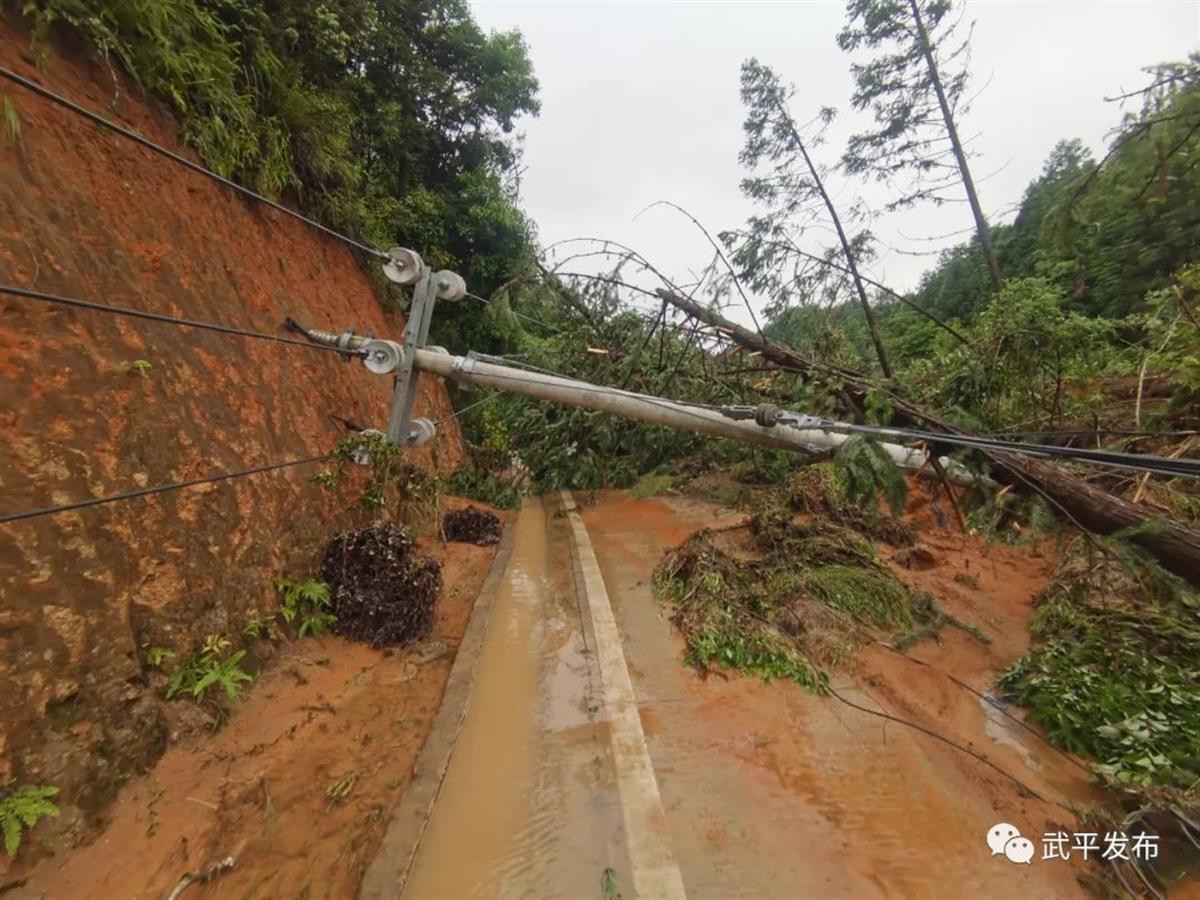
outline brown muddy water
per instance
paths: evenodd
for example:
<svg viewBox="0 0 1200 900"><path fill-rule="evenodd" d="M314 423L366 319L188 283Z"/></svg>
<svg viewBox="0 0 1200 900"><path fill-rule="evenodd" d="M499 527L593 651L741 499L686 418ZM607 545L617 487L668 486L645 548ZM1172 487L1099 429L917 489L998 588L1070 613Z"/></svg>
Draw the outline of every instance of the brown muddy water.
<svg viewBox="0 0 1200 900"><path fill-rule="evenodd" d="M569 541L564 519L554 517L554 501L527 500L519 515L508 571L497 596L466 720L458 738L432 814L406 883L405 898L597 896L603 870L612 864L620 822L605 734L597 721L584 634L575 593Z"/></svg>
<svg viewBox="0 0 1200 900"><path fill-rule="evenodd" d="M985 755L1047 800L1034 799L978 761L895 723L886 723L787 683L766 683L732 674L702 679L682 664L682 645L652 593L653 572L663 553L699 528L737 521L710 504L673 498L636 500L614 492L581 511L621 636L673 851L690 897L1084 897L1074 863L1035 859L1027 866L990 856L984 836L998 822L1012 823L1037 843L1044 831L1076 829L1074 818L1061 804L1095 802L1093 789L1079 768L945 677L950 671L983 693L1027 644L1027 620L1054 559L1035 550L984 547L962 537L929 539L937 565L923 572L896 571L934 595L948 610L996 635L987 647L954 630L911 650L926 666L868 647L851 670L834 675L834 684L846 699L922 723ZM624 897L635 897L598 676L592 636L577 601L567 524L549 499L528 502L520 514L510 571L495 608L467 718L407 885L405 897L598 897L607 867ZM952 580L957 571L970 571L979 587L968 591Z"/></svg>

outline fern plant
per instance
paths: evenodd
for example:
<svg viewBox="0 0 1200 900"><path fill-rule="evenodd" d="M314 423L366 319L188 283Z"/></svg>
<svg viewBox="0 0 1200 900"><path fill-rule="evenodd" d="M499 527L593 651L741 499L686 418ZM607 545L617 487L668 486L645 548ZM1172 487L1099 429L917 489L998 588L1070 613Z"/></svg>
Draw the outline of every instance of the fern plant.
<svg viewBox="0 0 1200 900"><path fill-rule="evenodd" d="M9 857L15 857L20 847L24 831L34 826L43 817L57 818L60 810L50 799L58 794L58 788L50 786L23 785L13 788L14 781L10 780L3 785L0 801L0 830L3 834L5 849Z"/></svg>
<svg viewBox="0 0 1200 900"><path fill-rule="evenodd" d="M298 622L297 630L300 637L325 634L336 620L330 609L332 602L329 585L311 578L300 582L282 578L276 585L281 594L280 614L288 624Z"/></svg>

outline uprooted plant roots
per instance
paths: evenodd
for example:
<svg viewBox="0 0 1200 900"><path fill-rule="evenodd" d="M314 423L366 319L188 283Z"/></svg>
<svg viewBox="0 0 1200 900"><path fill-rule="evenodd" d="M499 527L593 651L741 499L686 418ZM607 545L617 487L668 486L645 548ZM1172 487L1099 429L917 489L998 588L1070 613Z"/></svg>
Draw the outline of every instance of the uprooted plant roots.
<svg viewBox="0 0 1200 900"><path fill-rule="evenodd" d="M946 615L929 597L905 584L877 559L872 546L861 534L826 520L797 524L788 516L757 515L743 528L699 531L667 555L656 573L657 592L675 605L671 620L687 640L687 662L707 672L714 664L770 678L788 678L816 691L824 689L824 668L839 665L864 643L880 638L902 648L948 624L960 626L982 640L987 640L976 630Z"/></svg>
<svg viewBox="0 0 1200 900"><path fill-rule="evenodd" d="M437 601L442 585L441 565L435 560L413 555L413 542L399 529L387 521L377 523L338 535L327 548L322 567L322 578L330 587L336 620L331 629L336 634L377 647L401 644L426 635L432 629Z"/></svg>
<svg viewBox="0 0 1200 900"><path fill-rule="evenodd" d="M449 512L443 517L442 530L445 540L468 543L472 543L482 546L498 543L502 533L502 526L497 516L473 506L463 509Z"/></svg>

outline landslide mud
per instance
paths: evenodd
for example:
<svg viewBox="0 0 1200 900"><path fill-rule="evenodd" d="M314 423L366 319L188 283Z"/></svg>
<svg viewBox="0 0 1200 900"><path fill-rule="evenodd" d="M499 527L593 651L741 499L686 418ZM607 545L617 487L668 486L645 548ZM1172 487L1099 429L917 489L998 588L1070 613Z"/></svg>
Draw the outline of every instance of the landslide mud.
<svg viewBox="0 0 1200 900"><path fill-rule="evenodd" d="M209 633L239 634L248 618L275 610L274 579L311 575L322 545L337 531L357 523L348 494L327 492L310 483L312 465L0 527L0 781L58 785L63 816L44 825L27 853L62 852L94 833L123 780L153 764L173 731L143 669L144 643L165 646L182 655ZM330 413L377 427L386 421L392 382L327 353L0 296L0 512L10 513L329 452L341 435ZM359 261L345 246L24 92L6 85L0 94L21 121L18 141L0 140L0 282L277 334L285 316L334 332L350 326L384 335L401 333L402 317L387 314ZM0 63L183 154L174 123L101 60L49 50L42 68L35 66L28 35L16 32L10 21L0 26ZM437 440L411 457L445 475L462 456L462 442L453 419L440 425ZM441 385L427 378L417 403L418 413L442 420L451 410Z"/></svg>
<svg viewBox="0 0 1200 900"><path fill-rule="evenodd" d="M651 576L663 553L700 527L731 524L709 504L677 499L639 501L610 493L582 512L604 574L622 635L679 861L690 896L807 896L840 897L935 896L1052 897L1088 896L1076 880L1075 863L1036 861L1023 867L990 856L983 835L998 821L1013 823L1036 843L1044 831L1078 827L1072 815L1054 802L1094 803L1098 797L1086 776L1068 760L948 680L949 672L984 693L1007 664L1026 650L1034 597L1049 577L1055 559L1050 548L986 547L978 538L921 533L934 565L918 572L895 564L896 574L931 594L948 613L981 625L994 639L987 647L957 629L918 643L908 653L929 664L924 667L880 648L864 648L851 672L835 671L831 682L847 700L913 720L985 755L1047 800L1034 800L1003 776L955 750L893 722L882 721L787 682L766 683L731 672L702 679L682 664L683 644L652 595ZM979 587L969 588L953 576L966 572Z"/></svg>
<svg viewBox="0 0 1200 900"><path fill-rule="evenodd" d="M495 549L453 544L421 548L442 562L447 583L433 631L426 641L403 649L379 651L332 636L294 642L238 706L228 724L216 736L195 735L170 748L150 773L134 778L120 790L107 827L89 846L41 863L6 899L112 897L162 900L186 873L231 855L235 865L208 884L187 887L187 900L235 897L351 897L382 838L392 809L409 783L414 762L437 711L452 661Z"/></svg>

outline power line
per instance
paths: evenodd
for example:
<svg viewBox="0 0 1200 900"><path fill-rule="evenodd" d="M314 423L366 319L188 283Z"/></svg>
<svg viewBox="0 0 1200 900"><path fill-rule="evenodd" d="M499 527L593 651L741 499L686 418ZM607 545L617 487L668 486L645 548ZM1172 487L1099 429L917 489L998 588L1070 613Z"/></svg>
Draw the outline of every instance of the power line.
<svg viewBox="0 0 1200 900"><path fill-rule="evenodd" d="M51 304L97 311L115 315L165 323L177 326L194 328L227 334L337 353L341 355L360 355L355 351L312 343L308 341L207 322L112 305L0 283L0 293Z"/></svg>
<svg viewBox="0 0 1200 900"><path fill-rule="evenodd" d="M904 437L933 444L1012 453L1029 456L1052 457L1128 470L1194 477L1200 477L1200 460L1180 459L1151 455L999 440L969 435L922 431L915 429L874 426L845 423L822 422L812 426L827 431L867 434L882 437Z"/></svg>
<svg viewBox="0 0 1200 900"><path fill-rule="evenodd" d="M80 509L179 490L189 487L218 482L326 460L330 458L330 454L323 454L318 456L267 465L175 483L140 489L88 500L67 504L0 516L0 524L47 516Z"/></svg>
<svg viewBox="0 0 1200 900"><path fill-rule="evenodd" d="M1056 457L1103 466L1164 474L1200 477L1200 460L1179 459L1150 455L1005 441L965 435L835 422L809 416L810 420L794 426L829 433L860 433L878 437L907 439L926 443L934 447L948 446L1007 452L1025 456ZM578 381L555 371L529 364L505 360L504 364L571 381L573 387L586 392L632 396L658 407L689 415L687 407L721 413L733 418L750 418L746 410L707 404L668 400ZM491 377L518 383L534 381L515 375L501 375L492 373ZM474 358L489 360L486 354L473 354ZM694 418L709 421L707 417L691 413Z"/></svg>
<svg viewBox="0 0 1200 900"><path fill-rule="evenodd" d="M511 304L507 310L516 317L546 329L555 334L562 334L560 329L545 322L512 309ZM486 306L491 306L490 301L480 296L468 292L466 296L482 303Z"/></svg>
<svg viewBox="0 0 1200 900"><path fill-rule="evenodd" d="M7 68L0 66L1 77L55 104L85 118L91 122L135 142L141 146L189 169L305 223L327 235L376 257L388 259L388 255L379 248L349 237L279 203L253 191L138 134L134 131L118 124Z"/></svg>
<svg viewBox="0 0 1200 900"><path fill-rule="evenodd" d="M494 392L486 397L470 404L448 415L438 419L433 422L435 426L459 417L463 415L470 410L492 401L501 396L500 392Z"/></svg>

